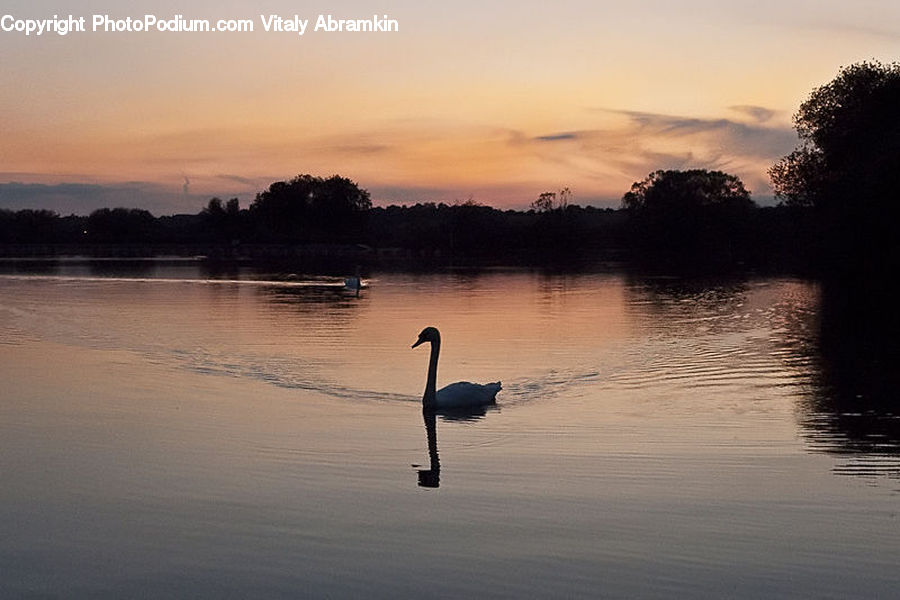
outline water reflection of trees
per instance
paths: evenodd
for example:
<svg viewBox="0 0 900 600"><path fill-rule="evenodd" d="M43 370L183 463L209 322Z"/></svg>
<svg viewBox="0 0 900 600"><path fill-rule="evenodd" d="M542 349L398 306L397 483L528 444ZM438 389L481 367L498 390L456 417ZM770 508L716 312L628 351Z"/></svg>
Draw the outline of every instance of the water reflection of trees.
<svg viewBox="0 0 900 600"><path fill-rule="evenodd" d="M749 285L747 278L740 276L718 277L679 277L651 276L629 273L626 280L625 290L627 299L626 308L638 323L649 318L648 324L655 328L665 323L664 329L677 335L686 335L701 329L710 332L720 327L733 328L735 324L724 318L736 314L746 301Z"/></svg>
<svg viewBox="0 0 900 600"><path fill-rule="evenodd" d="M849 284L845 281L822 283L818 316L818 327L811 329L815 337L798 349L810 353L812 391L800 403L800 423L804 430L804 436L814 450L847 455L848 461L835 469L841 473L864 476L880 474L900 479L900 372L897 368L898 356L898 319L893 295L873 289L871 285Z"/></svg>
<svg viewBox="0 0 900 600"><path fill-rule="evenodd" d="M12 260L6 259L0 260L0 273L5 274L21 274L50 276L59 274L61 266L61 260L50 258L52 259L16 260Z"/></svg>
<svg viewBox="0 0 900 600"><path fill-rule="evenodd" d="M900 479L900 379L898 339L900 317L893 305L894 296L870 283L827 280L817 285L802 286L814 294L788 298L751 294L753 282L739 279L642 277L631 275L626 286L629 305L640 307L632 313L638 317L650 314L653 328L690 343L692 334L728 333L745 329L754 323L732 318L742 312L754 311L747 304L750 299L756 310L764 310L772 320L764 323L774 337L759 348L759 352L775 352L796 384L798 431L811 450L843 456L835 472L863 476L879 475Z"/></svg>
<svg viewBox="0 0 900 600"><path fill-rule="evenodd" d="M629 274L627 281L629 289L640 293L655 306L671 306L690 301L688 308L695 309L699 306L719 309L726 303L737 299L747 291L747 278L739 276L717 277L644 276Z"/></svg>
<svg viewBox="0 0 900 600"><path fill-rule="evenodd" d="M268 300L274 303L294 306L300 309L320 307L324 305L336 308L356 309L360 306L355 291L351 291L345 288L343 283L323 282L318 283L314 282L305 282L301 285L266 285L258 287Z"/></svg>
<svg viewBox="0 0 900 600"><path fill-rule="evenodd" d="M103 260L89 259L86 263L90 275L94 277L105 277L114 278L118 277L133 278L149 278L155 276L160 265L164 265L166 260L148 259L144 260L132 259L111 259Z"/></svg>

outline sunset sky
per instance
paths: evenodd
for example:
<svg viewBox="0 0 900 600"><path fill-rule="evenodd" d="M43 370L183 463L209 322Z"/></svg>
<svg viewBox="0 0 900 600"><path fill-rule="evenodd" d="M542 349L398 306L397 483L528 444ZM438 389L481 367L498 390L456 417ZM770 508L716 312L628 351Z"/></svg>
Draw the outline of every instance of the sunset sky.
<svg viewBox="0 0 900 600"><path fill-rule="evenodd" d="M100 206L138 206L159 214L198 211L211 196L239 197L245 207L269 183L301 173L346 175L370 191L376 204L466 200L502 207L524 208L543 191L571 187L577 203L615 207L632 182L659 168L716 168L739 175L760 203L772 196L765 169L797 144L790 117L813 88L830 80L841 66L867 59L900 60L900 4L892 0L758 0L751 2L641 0L608 2L589 0L494 2L351 1L329 2L209 0L138 2L6 0L0 11L17 19L85 16L89 31L60 36L0 32L0 208L51 208L63 214L84 213ZM186 19L253 19L254 33L102 33L89 30L92 14L108 14L113 18L184 15ZM264 32L259 15L299 16L314 23L320 13L346 19L388 15L400 23L397 33Z"/></svg>

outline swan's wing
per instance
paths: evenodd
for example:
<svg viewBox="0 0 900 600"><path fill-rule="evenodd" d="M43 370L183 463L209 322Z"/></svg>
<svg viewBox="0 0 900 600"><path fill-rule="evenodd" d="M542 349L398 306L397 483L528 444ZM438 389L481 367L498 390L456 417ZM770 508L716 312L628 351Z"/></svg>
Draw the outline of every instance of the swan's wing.
<svg viewBox="0 0 900 600"><path fill-rule="evenodd" d="M436 393L441 394L451 394L455 395L470 392L481 387L480 385L465 381L460 382L456 382L443 387Z"/></svg>
<svg viewBox="0 0 900 600"><path fill-rule="evenodd" d="M442 407L467 406L491 403L501 387L499 382L488 384L477 384L469 382L457 382L448 385L437 391L436 398L437 406Z"/></svg>
<svg viewBox="0 0 900 600"><path fill-rule="evenodd" d="M472 391L483 390L494 390L498 391L502 389L501 381L484 384L480 384L463 381L449 384L438 391L438 393L448 390Z"/></svg>

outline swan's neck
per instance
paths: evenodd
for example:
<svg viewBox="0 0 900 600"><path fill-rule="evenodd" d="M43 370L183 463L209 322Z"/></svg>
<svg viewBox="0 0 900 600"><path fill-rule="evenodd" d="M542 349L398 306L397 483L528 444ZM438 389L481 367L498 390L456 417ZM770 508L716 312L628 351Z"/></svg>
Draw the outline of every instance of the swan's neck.
<svg viewBox="0 0 900 600"><path fill-rule="evenodd" d="M425 392L423 398L423 405L430 406L434 404L436 400L436 379L438 359L440 350L440 340L431 341L431 347L429 365Z"/></svg>
<svg viewBox="0 0 900 600"><path fill-rule="evenodd" d="M427 436L429 456L429 469L420 469L418 472L419 486L430 488L438 488L440 484L440 465L437 448L436 425L436 416L435 412L427 407L423 407L423 415L425 422Z"/></svg>
<svg viewBox="0 0 900 600"><path fill-rule="evenodd" d="M436 415L434 411L426 408L423 413L426 429L428 447L430 463L430 468L432 472L439 473L440 469L439 454L438 456L436 429Z"/></svg>

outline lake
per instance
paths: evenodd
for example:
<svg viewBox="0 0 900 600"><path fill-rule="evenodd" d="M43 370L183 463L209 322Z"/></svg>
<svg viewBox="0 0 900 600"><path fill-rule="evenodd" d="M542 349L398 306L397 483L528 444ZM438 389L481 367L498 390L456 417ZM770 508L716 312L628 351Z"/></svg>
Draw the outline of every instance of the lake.
<svg viewBox="0 0 900 600"><path fill-rule="evenodd" d="M565 274L511 269L425 273L371 272L358 298L338 277L272 272L248 267L214 268L195 261L95 261L0 262L0 598L590 597L619 598L868 598L893 596L900 585L900 428L890 402L897 390L865 337L852 332L819 283L791 278L688 279L632 275L618 270ZM503 381L497 404L480 414L424 420L420 404L428 361L428 347L410 348L422 327L439 327L443 338L437 383Z"/></svg>

